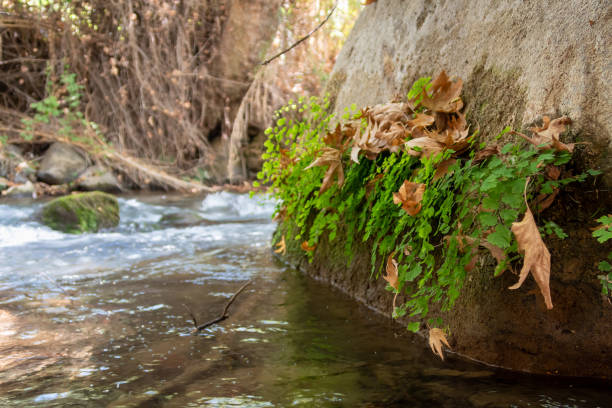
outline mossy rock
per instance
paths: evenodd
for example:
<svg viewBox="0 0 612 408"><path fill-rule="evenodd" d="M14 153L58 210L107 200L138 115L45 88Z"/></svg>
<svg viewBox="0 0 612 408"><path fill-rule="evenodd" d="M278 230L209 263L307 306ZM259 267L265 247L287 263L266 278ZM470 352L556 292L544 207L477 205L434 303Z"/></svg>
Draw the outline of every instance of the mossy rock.
<svg viewBox="0 0 612 408"><path fill-rule="evenodd" d="M117 199L112 195L101 192L87 192L62 197L52 200L44 206L40 214L41 222L53 229L69 233L97 232L101 229L114 227L118 225L119 221L119 207Z"/></svg>

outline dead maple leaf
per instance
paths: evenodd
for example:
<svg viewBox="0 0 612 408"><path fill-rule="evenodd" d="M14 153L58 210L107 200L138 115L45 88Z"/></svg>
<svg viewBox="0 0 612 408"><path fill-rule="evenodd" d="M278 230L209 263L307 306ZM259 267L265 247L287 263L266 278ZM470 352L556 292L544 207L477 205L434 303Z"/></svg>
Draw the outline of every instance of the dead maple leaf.
<svg viewBox="0 0 612 408"><path fill-rule="evenodd" d="M283 235L281 239L276 245L277 249L273 252L278 253L284 255L286 254L286 245L285 236Z"/></svg>
<svg viewBox="0 0 612 408"><path fill-rule="evenodd" d="M522 221L513 223L511 229L517 240L519 252L525 253L524 263L519 276L519 281L514 285L508 288L513 290L520 288L530 271L541 291L548 309L552 309L553 305L551 299L549 282L550 278L551 258L550 253L547 248L542 239L531 211L528 206L525 215Z"/></svg>
<svg viewBox="0 0 612 408"><path fill-rule="evenodd" d="M445 176L448 172L450 167L456 163L456 159L448 159L441 162L436 165L436 171L434 174L433 179L434 181L439 179Z"/></svg>
<svg viewBox="0 0 612 408"><path fill-rule="evenodd" d="M499 147L500 146L494 145L492 146L487 146L483 149L478 151L474 156L472 163L474 164L478 164L483 162L488 158L492 156L498 155L501 153Z"/></svg>
<svg viewBox="0 0 612 408"><path fill-rule="evenodd" d="M571 119L565 116L552 120L552 122L548 116L543 116L543 125L540 127L533 127L530 129L533 133L533 137L529 137L521 133L513 132L529 142L537 146L542 146L538 149L553 149L561 151L573 152L575 144L564 144L559 139L560 134L566 131L566 126L572 123Z"/></svg>
<svg viewBox="0 0 612 408"><path fill-rule="evenodd" d="M429 331L429 345L434 354L438 355L444 361L443 344L449 349L451 349L445 334L444 331L438 328L431 328Z"/></svg>
<svg viewBox="0 0 612 408"><path fill-rule="evenodd" d="M311 252L315 250L317 245L315 244L311 246L309 246L308 241L304 241L303 243L302 241L301 248L304 250L308 252Z"/></svg>
<svg viewBox="0 0 612 408"><path fill-rule="evenodd" d="M421 203L425 189L425 184L415 183L405 180L401 187L399 189L398 193L393 193L393 202L396 204L402 204L402 207L409 215L414 216L420 212L421 208Z"/></svg>
<svg viewBox="0 0 612 408"><path fill-rule="evenodd" d="M338 149L330 147L325 147L321 149L322 154L315 161L305 168L306 170L316 166L329 166L326 172L319 191L320 195L330 188L333 182L334 175L337 175L337 183L340 188L344 182L344 173L341 161L342 152Z"/></svg>
<svg viewBox="0 0 612 408"><path fill-rule="evenodd" d="M376 0L365 0L365 4L364 2L363 5L366 6L374 3L378 1Z"/></svg>
<svg viewBox="0 0 612 408"><path fill-rule="evenodd" d="M437 154L443 151L445 147L443 144L430 137L419 137L413 139L409 141L404 144L405 152L411 156L420 157L422 156L427 157Z"/></svg>
<svg viewBox="0 0 612 408"><path fill-rule="evenodd" d="M425 91L423 91L421 104L427 108L435 112L457 112L463 107L463 103L459 96L460 96L463 84L461 78L454 82L451 81L444 70L438 76L431 84L431 96Z"/></svg>
<svg viewBox="0 0 612 408"><path fill-rule="evenodd" d="M394 256L394 252L387 258L386 269L386 273L383 277L389 284L389 285L395 289L395 295L393 299L393 310L395 310L395 305L397 296L399 292L398 262L393 258Z"/></svg>
<svg viewBox="0 0 612 408"><path fill-rule="evenodd" d="M416 113L414 119L408 120L407 124L411 131L419 127L426 127L432 125L434 122L434 117L431 116L423 113Z"/></svg>

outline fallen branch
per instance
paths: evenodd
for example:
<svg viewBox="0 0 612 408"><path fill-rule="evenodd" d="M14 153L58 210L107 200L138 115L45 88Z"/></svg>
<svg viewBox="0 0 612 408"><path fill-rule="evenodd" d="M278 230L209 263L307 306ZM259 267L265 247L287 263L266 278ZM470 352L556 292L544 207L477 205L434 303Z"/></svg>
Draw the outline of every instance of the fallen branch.
<svg viewBox="0 0 612 408"><path fill-rule="evenodd" d="M325 19L316 27L306 35L294 43L289 47L260 63L260 65L267 65L275 59L288 52L303 42L322 27L330 18L337 7L337 2L331 10Z"/></svg>
<svg viewBox="0 0 612 408"><path fill-rule="evenodd" d="M222 313L217 317L201 325L197 325L197 321L194 315L188 307L184 305L189 312L192 318L195 327L192 333L196 333L212 325L222 321L229 317L228 312L227 314L229 308L236 298L252 281L248 281L242 285L238 291L232 296L226 304L224 308Z"/></svg>

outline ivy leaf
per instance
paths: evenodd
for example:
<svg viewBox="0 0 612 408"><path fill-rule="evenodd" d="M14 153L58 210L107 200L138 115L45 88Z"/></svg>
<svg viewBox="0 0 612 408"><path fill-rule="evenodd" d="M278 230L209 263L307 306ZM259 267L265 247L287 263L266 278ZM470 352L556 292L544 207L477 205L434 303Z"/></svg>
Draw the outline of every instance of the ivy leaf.
<svg viewBox="0 0 612 408"><path fill-rule="evenodd" d="M496 224L495 231L488 235L486 239L489 243L503 249L510 246L511 234L510 230L502 224Z"/></svg>
<svg viewBox="0 0 612 408"><path fill-rule="evenodd" d="M413 216L417 215L421 209L421 203L425 189L425 184L415 183L405 180L400 188L398 193L393 193L393 202L396 204L401 204L403 209L410 215Z"/></svg>
<svg viewBox="0 0 612 408"><path fill-rule="evenodd" d="M530 209L527 207L523 220L512 225L512 230L517 240L519 252L525 253L524 263L519 276L519 281L514 285L509 287L509 289L516 289L520 288L530 271L539 287L548 309L552 309L553 305L551 299L549 283L550 276L551 260L550 253L543 241Z"/></svg>
<svg viewBox="0 0 612 408"><path fill-rule="evenodd" d="M479 220L481 224L485 227L490 227L495 225L498 223L498 219L494 214L486 212L483 212L478 215Z"/></svg>
<svg viewBox="0 0 612 408"><path fill-rule="evenodd" d="M445 334L444 331L438 328L431 328L429 332L429 345L432 351L437 355L444 361L443 346L444 345L449 349L451 349Z"/></svg>

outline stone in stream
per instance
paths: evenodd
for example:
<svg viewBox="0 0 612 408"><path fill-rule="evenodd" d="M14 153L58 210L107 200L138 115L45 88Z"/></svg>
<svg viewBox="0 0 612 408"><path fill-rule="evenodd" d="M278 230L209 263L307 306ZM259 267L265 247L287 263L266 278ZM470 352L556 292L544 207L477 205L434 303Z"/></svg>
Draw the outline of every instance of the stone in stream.
<svg viewBox="0 0 612 408"><path fill-rule="evenodd" d="M55 185L68 183L76 179L87 167L87 159L86 155L75 148L65 143L55 142L46 150L37 173L37 179L51 185Z"/></svg>
<svg viewBox="0 0 612 408"><path fill-rule="evenodd" d="M33 197L35 194L35 187L33 183L28 180L22 184L14 185L1 192L3 196L20 197Z"/></svg>
<svg viewBox="0 0 612 408"><path fill-rule="evenodd" d="M122 189L116 177L112 173L111 171L104 167L99 165L90 167L82 173L76 181L77 188L81 190L90 191L120 192Z"/></svg>
<svg viewBox="0 0 612 408"><path fill-rule="evenodd" d="M51 201L44 206L38 215L41 222L53 229L69 233L97 232L101 229L114 227L118 225L119 221L119 208L117 199L113 196L109 194L101 192L87 192L74 194L58 198Z"/></svg>
<svg viewBox="0 0 612 408"><path fill-rule="evenodd" d="M161 217L158 223L163 226L178 227L185 227L194 226L206 223L206 220L195 212L185 212L181 212L166 214Z"/></svg>

